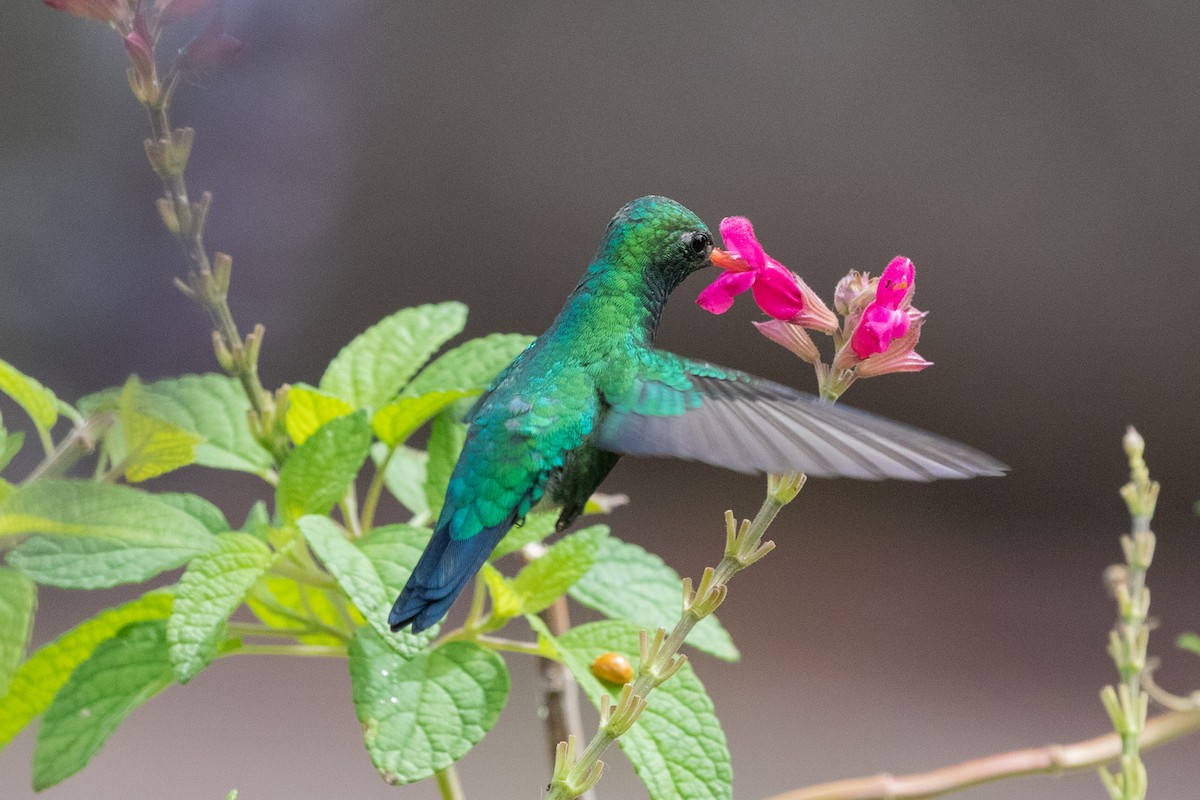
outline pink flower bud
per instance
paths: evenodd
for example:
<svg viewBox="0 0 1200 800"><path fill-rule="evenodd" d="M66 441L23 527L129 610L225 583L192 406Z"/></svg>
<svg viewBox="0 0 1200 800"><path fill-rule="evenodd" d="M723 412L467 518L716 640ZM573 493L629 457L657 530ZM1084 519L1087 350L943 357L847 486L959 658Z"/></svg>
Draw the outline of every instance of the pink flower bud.
<svg viewBox="0 0 1200 800"><path fill-rule="evenodd" d="M834 295L834 307L837 313L843 316L847 316L855 312L859 312L874 299L869 273L860 273L856 270L852 270L838 282Z"/></svg>
<svg viewBox="0 0 1200 800"><path fill-rule="evenodd" d="M117 28L124 30L130 26L132 15L128 0L43 0L47 6L78 16L98 20Z"/></svg>
<svg viewBox="0 0 1200 800"><path fill-rule="evenodd" d="M765 322L754 322L755 327L767 338L783 346L808 363L816 363L820 357L817 347L810 336L804 328L797 324L775 319Z"/></svg>
<svg viewBox="0 0 1200 800"><path fill-rule="evenodd" d="M149 84L154 81L155 73L155 61L151 34L149 32L144 12L140 6L133 18L133 29L123 40L137 76L143 84Z"/></svg>

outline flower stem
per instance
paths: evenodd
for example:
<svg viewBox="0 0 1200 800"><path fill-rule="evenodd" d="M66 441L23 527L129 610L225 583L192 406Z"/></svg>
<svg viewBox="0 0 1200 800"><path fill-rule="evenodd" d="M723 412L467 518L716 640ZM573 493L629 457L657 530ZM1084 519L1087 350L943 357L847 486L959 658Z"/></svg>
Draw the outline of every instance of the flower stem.
<svg viewBox="0 0 1200 800"><path fill-rule="evenodd" d="M455 765L451 764L447 767L436 771L435 776L442 800L466 800Z"/></svg>
<svg viewBox="0 0 1200 800"><path fill-rule="evenodd" d="M85 455L94 451L97 444L116 420L115 414L110 412L96 415L76 425L66 437L29 474L21 483L28 484L45 477L54 477L63 474Z"/></svg>
<svg viewBox="0 0 1200 800"><path fill-rule="evenodd" d="M559 744L548 800L573 800L591 788L598 780L603 767L600 757L608 746L631 727L644 707L649 693L681 668L687 657L676 655L687 636L698 622L712 613L725 598L729 578L762 558L774 548L774 542L762 542L764 534L781 509L797 495L806 480L803 474L769 477L767 496L753 521L744 520L738 525L731 511L726 512L726 540L725 555L716 568L707 568L698 586L693 590L691 578L684 579L683 613L669 635L661 627L652 639L643 630L642 651L637 679L623 688L615 706L609 706L607 697L602 701L600 726L583 753L575 760L576 739L572 736Z"/></svg>
<svg viewBox="0 0 1200 800"><path fill-rule="evenodd" d="M1065 745L1049 745L997 754L922 773L898 776L888 774L844 780L812 786L773 796L768 800L926 800L980 785L1016 777L1058 774L1096 768L1120 757L1123 747L1122 739L1114 732L1092 739ZM1166 714L1147 720L1141 740L1141 747L1145 750L1200 731L1200 709Z"/></svg>

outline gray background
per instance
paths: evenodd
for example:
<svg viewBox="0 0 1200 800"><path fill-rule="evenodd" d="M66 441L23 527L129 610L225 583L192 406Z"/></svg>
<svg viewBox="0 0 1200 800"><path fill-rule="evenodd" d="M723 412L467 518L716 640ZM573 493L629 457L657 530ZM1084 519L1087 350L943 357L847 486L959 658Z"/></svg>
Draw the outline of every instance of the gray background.
<svg viewBox="0 0 1200 800"><path fill-rule="evenodd" d="M265 322L264 383L315 381L329 358L357 332L398 307L456 297L472 306L468 334L543 330L576 280L614 209L641 193L669 194L715 225L723 215L749 215L769 250L827 296L848 268L877 271L897 252L918 264L917 306L931 312L919 349L936 367L856 385L848 402L970 442L1013 466L1008 478L927 485L814 482L771 531L779 550L736 581L721 615L745 654L739 667L695 655L730 739L738 798L759 798L804 784L881 771L910 772L1011 748L1088 738L1108 728L1096 691L1114 675L1103 645L1114 613L1099 580L1128 521L1115 489L1126 479L1119 438L1129 422L1146 434L1151 467L1165 487L1156 522L1160 551L1151 573L1162 682L1181 691L1200 686L1200 663L1170 646L1178 632L1198 629L1197 406L1199 202L1200 7L1193 3L837 3L604 5L231 0L231 25L246 47L235 68L194 79L180 91L174 119L199 129L189 184L217 194L207 239L236 258L232 306L242 326ZM147 122L123 82L124 52L111 32L27 1L0 11L0 353L70 399L138 373L145 379L214 369L204 317L170 286L181 259L152 211L157 185L140 149ZM342 662L229 658L133 714L86 771L46 793L46 798L219 798L236 786L244 797L435 797L432 785L389 789L374 774L362 746ZM634 496L612 525L690 575L719 557L724 508L751 514L761 497L760 481L698 465L626 459L604 487ZM514 692L495 732L460 765L469 797L537 797L547 778L530 663L513 658ZM697 276L680 290L660 329L662 345L811 389L808 369L754 332L749 301L717 319L690 302L705 281ZM1195 796L1195 737L1147 756L1155 800ZM129 592L43 592L36 639L40 643ZM1104 797L1096 777L1087 775L995 785L963 794L976 799ZM27 731L0 756L0 795L27 797L33 734ZM238 519L255 497L240 476L194 473L162 485L196 481ZM613 752L601 797L644 796L622 757Z"/></svg>

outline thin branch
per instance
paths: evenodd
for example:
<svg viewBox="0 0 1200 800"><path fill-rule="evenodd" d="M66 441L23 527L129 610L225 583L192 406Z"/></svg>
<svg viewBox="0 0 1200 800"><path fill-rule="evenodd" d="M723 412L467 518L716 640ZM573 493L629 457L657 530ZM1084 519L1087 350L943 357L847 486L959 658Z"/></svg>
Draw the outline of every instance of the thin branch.
<svg viewBox="0 0 1200 800"><path fill-rule="evenodd" d="M773 796L768 800L925 800L979 785L1022 776L1058 774L1096 768L1119 758L1122 752L1122 739L1114 732L1085 741L1064 745L1049 745L997 754L922 773L900 776L885 774L826 783ZM1147 720L1140 743L1142 750L1148 750L1165 743L1200 731L1200 709L1166 714Z"/></svg>

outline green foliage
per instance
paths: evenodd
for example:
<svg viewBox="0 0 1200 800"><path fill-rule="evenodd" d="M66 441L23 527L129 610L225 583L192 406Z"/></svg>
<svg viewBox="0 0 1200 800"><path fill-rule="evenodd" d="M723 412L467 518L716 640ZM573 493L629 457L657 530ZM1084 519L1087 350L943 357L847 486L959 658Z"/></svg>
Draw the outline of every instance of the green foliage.
<svg viewBox="0 0 1200 800"><path fill-rule="evenodd" d="M509 532L496 546L491 557L492 561L519 550L528 544L541 541L555 532L558 516L558 512L531 512L526 517L523 523L512 528Z"/></svg>
<svg viewBox="0 0 1200 800"><path fill-rule="evenodd" d="M377 437L389 447L397 447L423 425L457 400L469 396L468 392L456 390L430 392L416 396L403 396L383 407L372 418L372 427Z"/></svg>
<svg viewBox="0 0 1200 800"><path fill-rule="evenodd" d="M440 415L434 419L428 444L428 459L426 463L424 490L426 505L432 519L436 519L440 511L453 468L465 442L465 426L450 419L445 415Z"/></svg>
<svg viewBox="0 0 1200 800"><path fill-rule="evenodd" d="M679 616L681 597L680 576L657 556L632 543L622 541L614 537L607 537L600 542L595 566L569 589L570 594L575 600L612 618L625 620L651 631L659 627L669 627ZM713 615L700 621L689 636L687 643L700 650L727 661L736 661L741 657L728 633Z"/></svg>
<svg viewBox="0 0 1200 800"><path fill-rule="evenodd" d="M656 690L635 725L618 741L648 790L651 800L728 800L732 795L732 767L724 733L706 691L689 664L685 665ZM639 652L639 627L623 621L612 620L577 626L556 639L556 646L590 701L598 705L602 695L614 696L620 688L604 684L591 673L591 663L602 654L615 651L637 664Z"/></svg>
<svg viewBox="0 0 1200 800"><path fill-rule="evenodd" d="M475 394L483 391L503 368L507 365L532 342L533 337L519 334L493 334L467 342L447 352L428 365L404 390L405 395L414 397L438 391L460 391L466 394Z"/></svg>
<svg viewBox="0 0 1200 800"><path fill-rule="evenodd" d="M218 537L217 549L193 558L179 581L173 610L167 626L170 660L179 683L185 683L208 664L216 654L222 635L225 621L241 604L245 595L270 566L274 556L267 546L250 534L227 533Z"/></svg>
<svg viewBox="0 0 1200 800"><path fill-rule="evenodd" d="M58 417L59 401L53 392L34 379L22 373L6 361L0 360L0 393L6 394L24 409L39 430L46 432L53 427Z"/></svg>
<svg viewBox="0 0 1200 800"><path fill-rule="evenodd" d="M450 302L403 309L386 318L355 338L331 361L320 382L320 389L344 400L355 408L378 409L394 397L437 350L441 345L461 331L465 325L467 309L462 303Z"/></svg>
<svg viewBox="0 0 1200 800"><path fill-rule="evenodd" d="M470 642L451 642L408 659L401 658L373 629L363 628L350 644L349 665L355 709L364 731L364 741L372 761L388 784L403 784L423 779L459 760L492 728L505 704L511 684L502 658Z"/></svg>
<svg viewBox="0 0 1200 800"><path fill-rule="evenodd" d="M0 427L0 470L3 470L20 451L24 442L24 434L21 432L9 432Z"/></svg>
<svg viewBox="0 0 1200 800"><path fill-rule="evenodd" d="M36 586L16 569L0 568L0 696L5 693L24 656L32 627L34 611L36 607Z"/></svg>
<svg viewBox="0 0 1200 800"><path fill-rule="evenodd" d="M546 608L593 568L603 540L608 537L609 529L603 525L596 525L568 535L549 548L545 554L525 566L512 581L512 588L521 599L523 613L536 613Z"/></svg>
<svg viewBox="0 0 1200 800"><path fill-rule="evenodd" d="M285 420L285 427L294 444L301 445L315 432L325 424L339 417L352 413L355 409L343 399L299 383L289 388L287 396L288 404Z"/></svg>
<svg viewBox="0 0 1200 800"><path fill-rule="evenodd" d="M365 412L361 411L327 422L293 451L280 473L277 493L279 510L287 521L293 521L307 514L325 514L343 497L350 483L355 478L367 456L371 441L371 433Z"/></svg>
<svg viewBox="0 0 1200 800"><path fill-rule="evenodd" d="M383 583L386 597L393 599L397 596L411 573L430 538L431 532L427 528L398 524L376 528L353 544L370 560Z"/></svg>
<svg viewBox="0 0 1200 800"><path fill-rule="evenodd" d="M1177 639L1176 644L1178 648L1200 655L1200 635L1193 633L1183 633Z"/></svg>
<svg viewBox="0 0 1200 800"><path fill-rule="evenodd" d="M35 790L41 790L60 782L84 767L128 714L170 684L173 676L171 663L168 655L166 625L160 620L135 623L123 628L116 636L101 643L86 660L79 664L46 710L33 758L33 781Z"/></svg>
<svg viewBox="0 0 1200 800"><path fill-rule="evenodd" d="M195 450L203 438L176 425L142 411L144 393L140 381L135 377L130 377L118 398L118 419L123 437L119 456L114 457L127 481L140 482L193 463L196 457Z"/></svg>
<svg viewBox="0 0 1200 800"><path fill-rule="evenodd" d="M384 467L385 485L390 493L413 515L423 515L429 512L425 492L427 452L402 446L391 449L381 443L377 443L372 446L371 457L377 468Z"/></svg>

